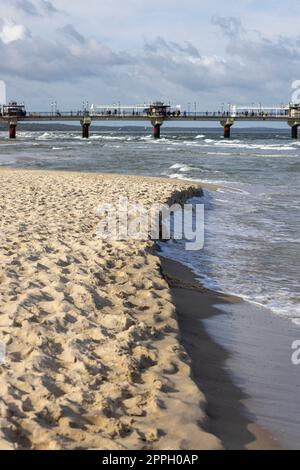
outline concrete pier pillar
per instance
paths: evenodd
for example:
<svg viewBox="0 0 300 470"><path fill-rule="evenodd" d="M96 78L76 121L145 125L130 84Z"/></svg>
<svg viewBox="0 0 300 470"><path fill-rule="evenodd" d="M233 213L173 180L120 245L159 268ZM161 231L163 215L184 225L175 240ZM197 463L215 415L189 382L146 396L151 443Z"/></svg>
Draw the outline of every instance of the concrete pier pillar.
<svg viewBox="0 0 300 470"><path fill-rule="evenodd" d="M90 124L82 124L82 138L84 139L88 139L89 137L89 130Z"/></svg>
<svg viewBox="0 0 300 470"><path fill-rule="evenodd" d="M82 138L84 139L88 139L89 137L89 132L90 126L92 121L90 117L85 117L85 118L81 120L82 132Z"/></svg>
<svg viewBox="0 0 300 470"><path fill-rule="evenodd" d="M295 125L291 127L291 138L293 139L297 139L298 137L298 125Z"/></svg>
<svg viewBox="0 0 300 470"><path fill-rule="evenodd" d="M230 117L226 119L220 121L220 123L224 128L224 138L230 138L231 132L231 128L233 125L235 121L233 120L235 119Z"/></svg>
<svg viewBox="0 0 300 470"><path fill-rule="evenodd" d="M288 123L291 128L291 138L293 139L297 139L298 137L298 128L300 125L300 120L292 119L288 121Z"/></svg>
<svg viewBox="0 0 300 470"><path fill-rule="evenodd" d="M9 125L9 139L16 139L16 133L17 123L13 122L12 121Z"/></svg>
<svg viewBox="0 0 300 470"><path fill-rule="evenodd" d="M224 138L230 138L231 130L231 125L225 125L224 128Z"/></svg>
<svg viewBox="0 0 300 470"><path fill-rule="evenodd" d="M153 129L153 135L154 139L160 139L161 131L161 124L154 124Z"/></svg>

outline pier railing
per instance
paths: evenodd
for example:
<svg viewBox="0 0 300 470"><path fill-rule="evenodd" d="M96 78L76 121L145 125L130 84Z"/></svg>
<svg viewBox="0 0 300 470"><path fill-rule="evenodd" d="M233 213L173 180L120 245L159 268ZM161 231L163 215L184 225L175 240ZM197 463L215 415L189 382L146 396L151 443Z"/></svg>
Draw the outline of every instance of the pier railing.
<svg viewBox="0 0 300 470"><path fill-rule="evenodd" d="M47 117L56 119L60 117L65 118L69 117L74 118L88 117L95 118L104 118L117 117L121 118L128 117L132 118L137 117L144 117L150 119L153 117L162 117L166 119L171 118L183 119L186 118L216 118L214 119L231 117L254 118L254 119L263 118L290 117L289 109L276 112L240 112L234 113L218 111L192 112L185 111L178 113L179 112L152 115L145 112L122 112L116 111L102 112L74 111L41 112L27 112L26 117L27 119L34 118L43 118Z"/></svg>

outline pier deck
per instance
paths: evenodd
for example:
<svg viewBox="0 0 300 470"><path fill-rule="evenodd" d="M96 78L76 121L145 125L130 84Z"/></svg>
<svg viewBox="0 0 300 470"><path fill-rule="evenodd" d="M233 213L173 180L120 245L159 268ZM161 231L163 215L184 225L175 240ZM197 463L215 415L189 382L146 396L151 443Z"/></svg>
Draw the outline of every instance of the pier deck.
<svg viewBox="0 0 300 470"><path fill-rule="evenodd" d="M267 112L263 110L251 113L245 112L232 114L228 112L194 112L168 111L171 107L160 103L154 103L149 109L142 112L135 112L134 107L132 112L125 111L120 108L97 113L88 111L48 112L28 112L23 116L8 116L0 115L0 123L7 123L9 131L9 137L12 139L16 138L16 130L18 122L79 122L82 127L82 138L88 138L91 124L96 121L109 122L150 122L153 127L153 134L154 138L160 138L160 129L164 122L169 122L173 123L182 122L218 122L224 129L224 137L229 139L231 128L236 122L284 122L291 127L291 137L294 139L298 137L298 128L300 125L300 109L289 108L277 109L276 112Z"/></svg>

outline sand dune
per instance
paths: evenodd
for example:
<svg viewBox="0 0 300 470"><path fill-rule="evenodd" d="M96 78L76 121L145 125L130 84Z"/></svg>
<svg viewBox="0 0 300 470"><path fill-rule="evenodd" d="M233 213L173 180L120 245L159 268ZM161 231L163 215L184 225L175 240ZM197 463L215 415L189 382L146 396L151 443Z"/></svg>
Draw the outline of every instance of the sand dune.
<svg viewBox="0 0 300 470"><path fill-rule="evenodd" d="M119 195L127 195L130 200L142 200L145 204L167 201L176 190L191 193L190 183L176 181L124 176L0 170L1 233L0 238L0 339L7 347L6 363L0 367L0 449L220 449L220 442L206 431L205 398L190 377L190 361L178 339L178 325L168 286L160 272L160 261L154 254L152 242L101 242L96 239L96 208L99 202L116 200Z"/></svg>

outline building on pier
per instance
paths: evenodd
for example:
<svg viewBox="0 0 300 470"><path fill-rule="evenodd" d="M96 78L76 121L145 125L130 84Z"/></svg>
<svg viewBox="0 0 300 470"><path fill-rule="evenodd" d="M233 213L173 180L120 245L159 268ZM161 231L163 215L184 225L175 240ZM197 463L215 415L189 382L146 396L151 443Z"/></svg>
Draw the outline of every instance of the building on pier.
<svg viewBox="0 0 300 470"><path fill-rule="evenodd" d="M245 106L233 105L229 105L229 116L233 118L240 117L266 117L271 116L278 117L282 116L283 117L288 116L291 111L291 105L286 106L282 106L276 107L277 106L269 107L264 107L260 104L258 105Z"/></svg>
<svg viewBox="0 0 300 470"><path fill-rule="evenodd" d="M1 105L0 111L0 115L4 117L26 117L26 112L25 105L23 104L17 104L17 102L13 101L12 101L8 104Z"/></svg>

